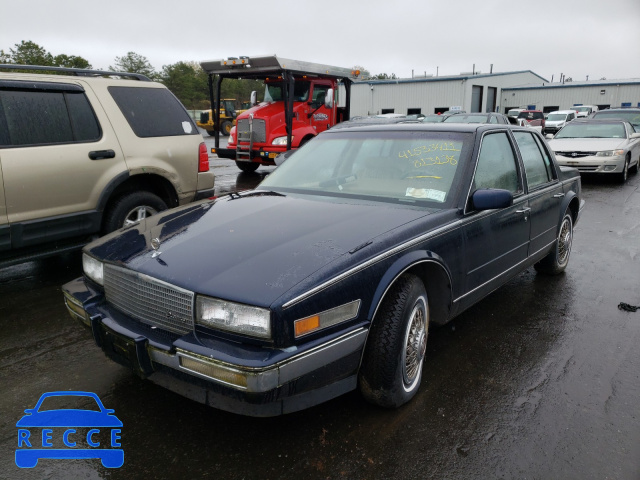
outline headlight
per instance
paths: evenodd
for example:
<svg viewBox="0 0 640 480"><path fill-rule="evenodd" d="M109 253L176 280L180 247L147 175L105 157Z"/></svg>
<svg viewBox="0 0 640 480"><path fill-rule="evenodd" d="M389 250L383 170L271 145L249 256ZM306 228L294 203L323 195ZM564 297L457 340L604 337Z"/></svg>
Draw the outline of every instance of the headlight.
<svg viewBox="0 0 640 480"><path fill-rule="evenodd" d="M196 300L196 323L211 328L223 330L265 339L271 339L271 333L270 310L221 300L203 296L198 296Z"/></svg>
<svg viewBox="0 0 640 480"><path fill-rule="evenodd" d="M100 285L104 285L103 274L103 263L92 257L88 255L83 253L82 259L83 265L83 271L91 280Z"/></svg>
<svg viewBox="0 0 640 480"><path fill-rule="evenodd" d="M613 156L620 156L624 155L624 150L612 150L608 151L601 151L597 152L596 156L602 156L606 157Z"/></svg>
<svg viewBox="0 0 640 480"><path fill-rule="evenodd" d="M281 137L279 137L275 138L272 142L272 145L287 145L287 137L285 136ZM293 135L291 139L292 143L293 143L295 137Z"/></svg>

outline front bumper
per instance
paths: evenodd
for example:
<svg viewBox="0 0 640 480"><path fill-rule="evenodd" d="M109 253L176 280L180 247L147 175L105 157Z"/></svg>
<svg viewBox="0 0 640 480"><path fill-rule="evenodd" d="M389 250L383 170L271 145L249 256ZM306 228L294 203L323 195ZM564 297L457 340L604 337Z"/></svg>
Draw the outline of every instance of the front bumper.
<svg viewBox="0 0 640 480"><path fill-rule="evenodd" d="M224 410L251 416L275 416L300 410L326 401L356 388L358 370L367 332L362 324L304 347L294 347L286 349L270 349L251 345L235 344L214 338L205 338L194 332L181 337L154 329L129 318L110 308L100 293L93 290L80 278L63 286L64 299L71 316L90 329L96 343L109 358L131 369L140 376L193 400Z"/></svg>
<svg viewBox="0 0 640 480"><path fill-rule="evenodd" d="M556 158L559 165L572 167L577 169L581 173L598 173L611 174L620 173L623 171L625 162L626 161L624 156L607 157L585 156L575 160L556 153Z"/></svg>

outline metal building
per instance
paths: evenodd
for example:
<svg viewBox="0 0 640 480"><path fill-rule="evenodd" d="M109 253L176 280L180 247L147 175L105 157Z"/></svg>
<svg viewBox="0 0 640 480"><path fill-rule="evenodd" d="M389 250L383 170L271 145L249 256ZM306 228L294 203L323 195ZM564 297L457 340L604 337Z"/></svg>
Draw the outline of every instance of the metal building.
<svg viewBox="0 0 640 480"><path fill-rule="evenodd" d="M506 108L523 108L541 110L546 113L557 110L569 109L573 106L586 105L594 105L601 109L609 107L640 107L640 79L631 79L627 80L602 80L579 82L550 83L513 86L502 89L501 104Z"/></svg>
<svg viewBox="0 0 640 480"><path fill-rule="evenodd" d="M506 111L500 101L505 97L503 93L505 88L525 85L549 83L531 70L500 73L482 74L464 74L452 76L425 77L405 79L381 80L367 80L354 83L351 88L351 117L389 113L408 114L429 114L443 112L453 107L470 112Z"/></svg>

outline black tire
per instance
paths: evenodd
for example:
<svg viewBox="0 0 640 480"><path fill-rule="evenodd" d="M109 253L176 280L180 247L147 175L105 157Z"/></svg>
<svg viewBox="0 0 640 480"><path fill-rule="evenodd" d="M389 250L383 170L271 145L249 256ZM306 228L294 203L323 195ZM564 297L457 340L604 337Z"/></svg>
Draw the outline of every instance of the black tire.
<svg viewBox="0 0 640 480"><path fill-rule="evenodd" d="M421 280L414 275L405 274L388 291L371 326L359 375L359 389L366 400L376 405L389 408L396 408L409 401L417 392L421 382L429 321L429 310L426 290Z"/></svg>
<svg viewBox="0 0 640 480"><path fill-rule="evenodd" d="M631 170L633 174L638 174L638 173L640 169L640 159L639 157L635 167Z"/></svg>
<svg viewBox="0 0 640 480"><path fill-rule="evenodd" d="M167 209L166 203L159 196L147 191L140 191L123 195L115 200L108 208L105 213L104 224L104 233L109 233L125 226L135 223L141 219Z"/></svg>
<svg viewBox="0 0 640 480"><path fill-rule="evenodd" d="M250 173L254 172L258 169L260 165L259 163L242 161L236 161L236 165L237 165L239 169L246 173Z"/></svg>
<svg viewBox="0 0 640 480"><path fill-rule="evenodd" d="M624 167L622 172L617 174L618 176L618 181L623 184L627 181L628 177L630 160L630 154L627 154L625 161Z"/></svg>
<svg viewBox="0 0 640 480"><path fill-rule="evenodd" d="M221 132L223 136L227 136L230 134L232 127L232 122L228 120L226 120L222 122L221 127Z"/></svg>
<svg viewBox="0 0 640 480"><path fill-rule="evenodd" d="M573 235L573 220L570 212L566 211L564 216L560 225L555 245L550 253L540 261L533 266L538 272L551 275L556 275L564 271L568 264L571 250Z"/></svg>

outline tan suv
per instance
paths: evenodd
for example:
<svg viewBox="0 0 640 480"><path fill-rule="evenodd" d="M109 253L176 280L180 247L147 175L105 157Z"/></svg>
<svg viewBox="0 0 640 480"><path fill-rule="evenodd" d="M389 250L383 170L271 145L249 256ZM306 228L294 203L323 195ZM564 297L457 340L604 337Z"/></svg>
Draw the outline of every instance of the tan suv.
<svg viewBox="0 0 640 480"><path fill-rule="evenodd" d="M2 65L0 70L0 267L76 248L92 236L108 233L159 211L213 195L214 177L209 170L208 152L198 129L180 102L167 88L141 75L47 67ZM16 68L34 73L14 73Z"/></svg>

